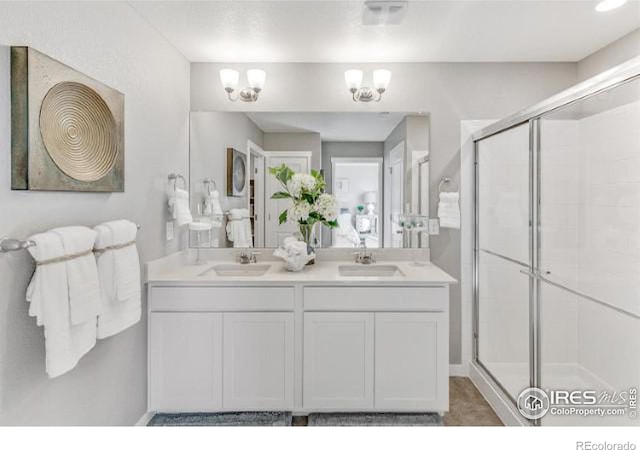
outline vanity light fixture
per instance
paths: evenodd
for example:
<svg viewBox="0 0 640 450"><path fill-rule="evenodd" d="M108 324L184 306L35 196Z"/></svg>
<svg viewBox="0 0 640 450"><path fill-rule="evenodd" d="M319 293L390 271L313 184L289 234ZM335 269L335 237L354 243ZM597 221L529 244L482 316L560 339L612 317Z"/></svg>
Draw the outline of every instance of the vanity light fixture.
<svg viewBox="0 0 640 450"><path fill-rule="evenodd" d="M348 90L351 92L353 101L356 102L360 101L363 102L380 101L389 84L391 77L391 72L388 70L380 69L373 71L373 87L362 87L363 73L361 70L353 69L345 71L345 80Z"/></svg>
<svg viewBox="0 0 640 450"><path fill-rule="evenodd" d="M627 2L627 0L602 0L595 6L595 10L598 12L606 12L617 8L621 6Z"/></svg>
<svg viewBox="0 0 640 450"><path fill-rule="evenodd" d="M240 90L234 97L233 93L237 90L239 81L239 71L232 69L220 69L220 80L225 91L227 92L229 100L234 102L239 99L245 102L253 102L257 101L266 81L266 72L259 69L251 69L247 70L247 79L249 86Z"/></svg>

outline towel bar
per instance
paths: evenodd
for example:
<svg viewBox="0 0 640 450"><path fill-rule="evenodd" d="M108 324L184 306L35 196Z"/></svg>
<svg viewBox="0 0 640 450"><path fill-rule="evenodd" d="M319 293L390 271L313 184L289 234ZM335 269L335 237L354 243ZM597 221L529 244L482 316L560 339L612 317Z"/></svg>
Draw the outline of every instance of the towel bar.
<svg viewBox="0 0 640 450"><path fill-rule="evenodd" d="M458 185L455 181L448 177L443 177L440 182L438 186L438 192L439 194L444 192L442 189L445 184L451 183L456 186L455 187L455 191L456 193L459 189Z"/></svg>
<svg viewBox="0 0 640 450"><path fill-rule="evenodd" d="M173 191L177 190L177 182L179 179L182 180L183 186L186 191L188 189L186 180L181 174L173 173L172 173L168 175L168 179L169 181L173 181Z"/></svg>
<svg viewBox="0 0 640 450"><path fill-rule="evenodd" d="M13 238L5 237L0 239L0 253L5 253L29 248L34 246L37 244L31 240L21 240ZM140 224L136 224L137 229L141 228Z"/></svg>

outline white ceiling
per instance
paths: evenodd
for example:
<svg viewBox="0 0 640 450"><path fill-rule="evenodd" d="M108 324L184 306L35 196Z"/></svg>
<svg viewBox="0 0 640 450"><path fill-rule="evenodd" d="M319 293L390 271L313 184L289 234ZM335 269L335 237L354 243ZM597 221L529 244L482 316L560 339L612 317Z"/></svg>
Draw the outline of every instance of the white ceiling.
<svg viewBox="0 0 640 450"><path fill-rule="evenodd" d="M348 141L357 142L363 141L378 142L384 141L398 124L407 114L398 112L388 113L346 112L247 112L246 114L259 128L268 133L285 132L289 133L312 132L320 133L321 140L327 142L344 142Z"/></svg>
<svg viewBox="0 0 640 450"><path fill-rule="evenodd" d="M406 18L401 25L375 26L362 26L363 1L302 1L180 1L134 1L130 3L148 22L192 62L418 62L577 61L630 32L640 26L640 0L631 0L620 8L606 13L597 13L594 9L597 0L471 1L410 1Z"/></svg>

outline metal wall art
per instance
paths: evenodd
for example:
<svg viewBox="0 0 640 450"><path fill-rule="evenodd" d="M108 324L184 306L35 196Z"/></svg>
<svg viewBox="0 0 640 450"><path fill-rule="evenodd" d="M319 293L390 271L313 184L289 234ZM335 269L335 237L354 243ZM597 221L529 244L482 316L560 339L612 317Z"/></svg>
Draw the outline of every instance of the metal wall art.
<svg viewBox="0 0 640 450"><path fill-rule="evenodd" d="M124 192L124 95L117 91L29 47L11 47L12 154L12 190L23 190L115 192Z"/></svg>

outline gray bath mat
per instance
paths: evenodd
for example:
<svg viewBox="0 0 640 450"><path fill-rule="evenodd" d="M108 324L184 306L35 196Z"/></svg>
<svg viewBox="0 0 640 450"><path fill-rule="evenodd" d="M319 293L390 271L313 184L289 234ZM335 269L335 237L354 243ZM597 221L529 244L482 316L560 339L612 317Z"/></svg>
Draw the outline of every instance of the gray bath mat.
<svg viewBox="0 0 640 450"><path fill-rule="evenodd" d="M291 426L292 416L291 412L233 412L229 413L175 413L171 414L165 413L155 414L146 426Z"/></svg>
<svg viewBox="0 0 640 450"><path fill-rule="evenodd" d="M308 426L413 426L443 426L442 417L436 413L313 413L309 415Z"/></svg>

